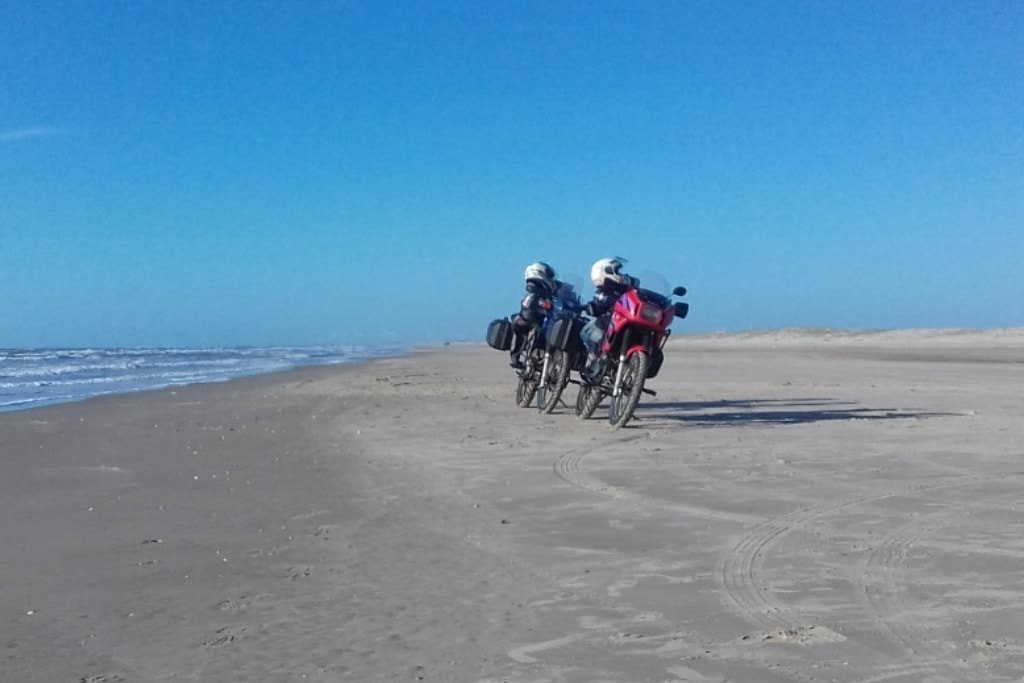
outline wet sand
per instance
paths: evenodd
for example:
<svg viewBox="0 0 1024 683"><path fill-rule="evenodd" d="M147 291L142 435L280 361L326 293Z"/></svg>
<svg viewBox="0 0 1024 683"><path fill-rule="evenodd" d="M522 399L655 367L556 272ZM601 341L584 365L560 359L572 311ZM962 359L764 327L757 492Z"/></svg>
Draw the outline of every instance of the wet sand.
<svg viewBox="0 0 1024 683"><path fill-rule="evenodd" d="M1024 330L984 332L774 333L679 338L670 342L664 367L630 427L614 431L600 418L579 422L566 407L547 417L513 405L514 379L505 355L477 345L456 345L356 366L301 369L275 375L0 414L0 678L5 681L751 681L1004 681L1024 677Z"/></svg>

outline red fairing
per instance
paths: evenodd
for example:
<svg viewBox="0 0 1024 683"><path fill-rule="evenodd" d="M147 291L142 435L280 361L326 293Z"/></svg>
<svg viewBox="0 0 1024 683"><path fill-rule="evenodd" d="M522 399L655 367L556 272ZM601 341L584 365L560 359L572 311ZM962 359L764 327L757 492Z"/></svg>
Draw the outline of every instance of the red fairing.
<svg viewBox="0 0 1024 683"><path fill-rule="evenodd" d="M638 405L642 394L656 394L644 386L647 379L658 375L664 359L663 346L670 333L669 327L678 313L684 317L689 306L679 303L673 304L670 297L648 289L634 287L627 290L612 303L607 324L600 345L600 357L591 360L581 375L582 381L576 405L576 415L585 420L591 416L603 397L610 397L608 419L615 428L621 427L628 423ZM672 296L685 296L685 288L677 287L672 290Z"/></svg>
<svg viewBox="0 0 1024 683"><path fill-rule="evenodd" d="M674 317L674 310L671 305L663 306L642 300L636 289L630 289L618 298L613 306L609 326L602 341L601 348L602 352L609 353L616 338L628 327L634 326L653 333L653 345L656 349L662 342L664 336ZM648 350L642 342L631 346L624 351L627 358L638 351Z"/></svg>

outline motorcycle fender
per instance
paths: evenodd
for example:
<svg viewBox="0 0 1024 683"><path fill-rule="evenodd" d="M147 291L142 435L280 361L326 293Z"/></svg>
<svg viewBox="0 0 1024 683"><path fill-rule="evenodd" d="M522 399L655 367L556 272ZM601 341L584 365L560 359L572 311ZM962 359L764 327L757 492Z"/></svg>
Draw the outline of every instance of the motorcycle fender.
<svg viewBox="0 0 1024 683"><path fill-rule="evenodd" d="M626 350L624 355L627 359L636 353L642 351L648 351L648 350L645 344L638 344L632 346Z"/></svg>

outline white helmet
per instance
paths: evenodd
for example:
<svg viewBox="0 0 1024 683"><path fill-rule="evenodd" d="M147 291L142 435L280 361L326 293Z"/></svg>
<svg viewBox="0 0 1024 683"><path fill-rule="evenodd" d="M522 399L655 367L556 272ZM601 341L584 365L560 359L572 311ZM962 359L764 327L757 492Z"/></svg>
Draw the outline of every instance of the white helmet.
<svg viewBox="0 0 1024 683"><path fill-rule="evenodd" d="M623 257L601 258L592 265L590 276L595 287L605 287L606 281L610 281L615 284L627 284L630 278L619 271L627 261Z"/></svg>
<svg viewBox="0 0 1024 683"><path fill-rule="evenodd" d="M542 262L535 262L530 264L525 268L524 275L524 281L529 282L532 280L542 282L552 293L555 289L556 273L552 267L546 263Z"/></svg>

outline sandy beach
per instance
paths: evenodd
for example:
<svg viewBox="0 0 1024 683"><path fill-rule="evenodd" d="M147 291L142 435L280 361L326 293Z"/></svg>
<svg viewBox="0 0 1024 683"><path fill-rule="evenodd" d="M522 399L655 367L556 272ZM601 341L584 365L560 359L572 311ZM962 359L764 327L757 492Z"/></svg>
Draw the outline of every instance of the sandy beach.
<svg viewBox="0 0 1024 683"><path fill-rule="evenodd" d="M513 406L514 378L506 355L479 345L452 345L359 365L307 368L254 378L106 398L0 415L0 678L5 681L634 681L745 682L1020 681L1024 675L1024 330L851 333L777 332L686 337L671 341L663 370L627 428L611 430L602 407L591 421L578 421L565 406L549 416Z"/></svg>

